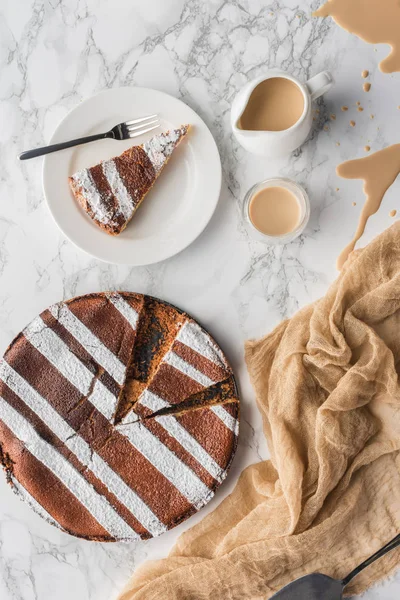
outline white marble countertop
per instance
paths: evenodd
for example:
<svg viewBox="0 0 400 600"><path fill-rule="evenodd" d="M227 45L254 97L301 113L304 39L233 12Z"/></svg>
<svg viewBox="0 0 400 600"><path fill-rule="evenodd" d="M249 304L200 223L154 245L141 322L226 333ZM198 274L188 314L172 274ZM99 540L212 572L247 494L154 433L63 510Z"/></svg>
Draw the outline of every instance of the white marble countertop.
<svg viewBox="0 0 400 600"><path fill-rule="evenodd" d="M239 0L3 0L0 12L0 137L1 148L0 271L0 353L34 316L53 302L79 294L113 288L144 292L160 296L192 313L213 332L230 358L241 384L244 405L239 449L229 478L207 509L159 539L129 545L92 543L75 539L52 528L17 500L0 477L0 600L111 600L137 565L147 558L164 557L180 533L200 520L231 491L243 466L268 456L261 423L243 361L243 341L269 332L280 320L323 294L336 275L334 259L353 233L362 202L361 183L338 181L334 167L345 159L363 156L367 142L373 151L400 140L400 75L384 75L378 71L378 60L384 56L387 48L368 46L331 23L309 17L318 2ZM22 164L15 159L18 152L45 143L62 117L81 100L105 88L125 85L154 87L181 98L202 116L215 136L222 157L224 180L219 206L208 228L190 248L164 263L142 268L117 267L98 262L72 246L58 231L46 207L41 188L41 159ZM331 70L337 82L333 90L318 103L319 113L312 136L292 158L274 162L252 157L235 144L229 126L230 105L239 87L268 67L283 67L304 80L324 69ZM242 225L240 206L246 190L258 180L278 174L294 178L308 190L312 207L311 220L303 237L284 247L268 247L249 239ZM398 207L399 180L385 197L381 211L370 220L364 243L393 222L388 211ZM400 576L366 594L364 598L387 600L400 597ZM361 70L370 70L372 87L368 95L362 91ZM358 114L355 103L360 100L366 110ZM340 110L343 103L351 108L346 114ZM337 114L336 122L328 120L331 113ZM352 117L357 123L353 129L348 123Z"/></svg>

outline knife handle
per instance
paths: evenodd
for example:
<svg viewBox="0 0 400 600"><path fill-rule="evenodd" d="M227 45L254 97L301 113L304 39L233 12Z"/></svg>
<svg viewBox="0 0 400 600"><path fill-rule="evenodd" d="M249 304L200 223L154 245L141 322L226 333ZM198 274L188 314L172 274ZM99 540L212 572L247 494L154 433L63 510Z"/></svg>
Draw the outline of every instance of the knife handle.
<svg viewBox="0 0 400 600"><path fill-rule="evenodd" d="M375 553L367 559L357 567L346 577L342 581L343 587L345 587L356 575L378 559L382 557L387 553L396 548L400 545L400 534L399 534L389 542L382 548Z"/></svg>

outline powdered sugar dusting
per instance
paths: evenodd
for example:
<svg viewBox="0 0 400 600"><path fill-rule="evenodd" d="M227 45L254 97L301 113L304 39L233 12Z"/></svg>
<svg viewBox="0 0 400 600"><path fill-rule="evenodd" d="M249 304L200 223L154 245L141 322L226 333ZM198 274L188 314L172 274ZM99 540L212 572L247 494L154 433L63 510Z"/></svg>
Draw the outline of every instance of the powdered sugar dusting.
<svg viewBox="0 0 400 600"><path fill-rule="evenodd" d="M180 423L172 414L168 416L158 416L155 419L189 454L211 474L214 479L221 482L224 476L224 471L203 447ZM141 397L141 404L147 407L153 412L155 412L170 405L166 401L148 390L145 390Z"/></svg>
<svg viewBox="0 0 400 600"><path fill-rule="evenodd" d="M130 219L134 211L134 206L136 203L128 191L119 173L114 158L106 161L102 162L102 171L118 203L119 210L126 221Z"/></svg>
<svg viewBox="0 0 400 600"><path fill-rule="evenodd" d="M94 376L92 372L86 367L70 349L66 343L50 328L46 326L40 316L31 322L23 331L25 338L77 389L110 421L114 413L117 402L117 397L98 379L91 391Z"/></svg>
<svg viewBox="0 0 400 600"><path fill-rule="evenodd" d="M211 409L221 420L237 437L239 433L239 422L237 418L232 417L226 409L221 405L211 406Z"/></svg>
<svg viewBox="0 0 400 600"><path fill-rule="evenodd" d="M180 331L177 337L177 340L189 347L211 361L215 364L222 368L228 369L229 368L225 358L221 350L217 346L206 332L197 324L192 320L186 322Z"/></svg>
<svg viewBox="0 0 400 600"><path fill-rule="evenodd" d="M214 384L214 380L209 377L204 373L200 371L183 359L178 355L172 351L169 351L165 357L164 362L170 365L176 369L192 379L201 385L205 388Z"/></svg>
<svg viewBox="0 0 400 600"><path fill-rule="evenodd" d="M119 539L131 539L137 534L132 529L120 516L104 496L98 493L92 484L55 448L40 436L28 420L27 420L10 405L3 400L0 404L0 418L10 430L16 438L20 440L31 454L54 474L71 493L105 530L113 537Z"/></svg>
<svg viewBox="0 0 400 600"><path fill-rule="evenodd" d="M39 393L3 359L0 363L0 380L4 381L7 385L56 435L88 470L92 471L95 475L108 489L139 521L154 537L166 531L166 527L155 515L146 504L125 482L89 445L64 419L43 396ZM127 539L136 539L140 536L133 530Z"/></svg>
<svg viewBox="0 0 400 600"><path fill-rule="evenodd" d="M126 367L116 355L112 352L101 341L89 328L84 325L69 308L67 304L61 302L49 307L49 311L52 315L81 345L114 379L119 385L123 385L125 381Z"/></svg>
<svg viewBox="0 0 400 600"><path fill-rule="evenodd" d="M114 212L112 208L108 208L104 198L100 194L91 174L89 169L84 169L76 173L71 177L74 182L76 187L80 188L80 191L90 207L93 213L93 218L106 225L108 225L113 222Z"/></svg>
<svg viewBox="0 0 400 600"><path fill-rule="evenodd" d="M169 131L169 132L153 136L150 140L143 144L143 148L152 163L157 174L159 173L181 139L188 131L188 126L182 126L181 128Z"/></svg>
<svg viewBox="0 0 400 600"><path fill-rule="evenodd" d="M120 434L126 437L130 442L173 486L177 488L182 495L193 505L198 509L200 508L211 499L214 493L194 472L187 464L180 459L178 455L171 451L158 437L153 434L141 423L134 423L127 425L121 424L116 427Z"/></svg>
<svg viewBox="0 0 400 600"><path fill-rule="evenodd" d="M138 323L139 315L137 311L117 292L112 292L107 294L106 294L109 300L113 305L121 314L131 326L135 332Z"/></svg>

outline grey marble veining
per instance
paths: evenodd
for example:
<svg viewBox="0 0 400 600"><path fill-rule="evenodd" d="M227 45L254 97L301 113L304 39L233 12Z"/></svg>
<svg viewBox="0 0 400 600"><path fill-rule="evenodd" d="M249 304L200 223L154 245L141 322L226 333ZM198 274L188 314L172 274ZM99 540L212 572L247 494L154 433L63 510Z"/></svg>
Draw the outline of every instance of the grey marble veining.
<svg viewBox="0 0 400 600"><path fill-rule="evenodd" d="M244 401L240 446L229 478L210 505L183 525L154 541L132 544L95 544L71 538L46 524L15 497L0 477L0 600L107 600L114 597L137 565L145 559L165 556L179 534L205 516L231 491L243 466L268 456L259 415L243 362L243 343L247 338L261 336L307 303L321 296L336 275L334 259L353 233L362 201L360 182L337 180L334 167L345 159L362 156L367 142L374 151L400 139L400 75L380 74L377 64L386 50L369 46L330 23L309 17L319 2L248 0L17 0L3 0L0 10L0 353L28 321L51 303L83 293L109 289L135 290L160 296L191 312L215 334L229 357L237 373ZM162 264L134 269L100 263L75 248L59 233L45 206L41 186L41 160L19 163L16 159L18 152L47 142L60 119L81 100L105 88L127 85L154 87L181 98L201 115L215 136L222 158L224 181L220 202L209 227L189 249ZM337 83L331 92L316 105L314 128L305 145L287 160L271 161L254 158L235 143L229 125L230 105L242 84L271 67L284 68L304 80L324 69L332 70ZM241 202L248 188L257 181L278 174L294 178L306 188L311 198L312 216L303 236L286 247L269 247L250 239L241 221ZM390 224L389 210L398 207L399 181L388 192L380 212L370 220L363 244ZM364 595L367 600L392 600L400 595L400 576ZM368 95L362 91L361 70L370 70L372 87ZM355 102L360 101L365 110L358 114ZM341 105L349 106L349 112L341 112ZM349 119L356 120L356 127L350 128Z"/></svg>

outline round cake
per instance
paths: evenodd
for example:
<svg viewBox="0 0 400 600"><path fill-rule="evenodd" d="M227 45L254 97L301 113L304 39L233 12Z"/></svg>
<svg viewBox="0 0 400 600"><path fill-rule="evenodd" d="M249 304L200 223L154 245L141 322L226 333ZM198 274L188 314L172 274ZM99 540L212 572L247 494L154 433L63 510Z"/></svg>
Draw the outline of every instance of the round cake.
<svg viewBox="0 0 400 600"><path fill-rule="evenodd" d="M87 295L53 305L30 323L14 340L0 362L0 459L12 489L44 518L70 534L92 540L107 541L146 539L160 534L180 523L205 505L226 476L237 446L239 415L239 400L232 371L222 351L208 333L184 312L154 297L124 292L111 292Z"/></svg>

